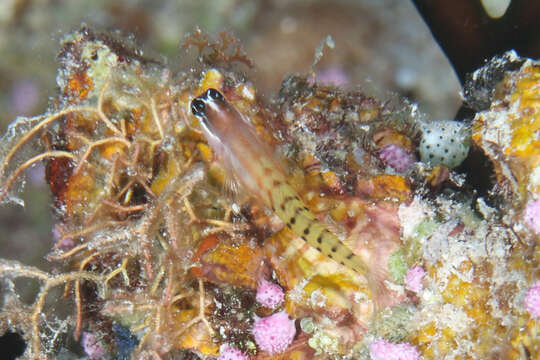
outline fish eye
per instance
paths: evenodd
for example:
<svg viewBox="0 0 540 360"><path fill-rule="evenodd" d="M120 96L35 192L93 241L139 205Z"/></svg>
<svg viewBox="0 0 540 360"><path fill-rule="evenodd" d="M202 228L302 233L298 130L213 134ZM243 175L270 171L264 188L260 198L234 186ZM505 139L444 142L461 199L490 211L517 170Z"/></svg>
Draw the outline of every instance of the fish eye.
<svg viewBox="0 0 540 360"><path fill-rule="evenodd" d="M222 94L217 90L212 88L209 88L206 93L208 97L214 100L223 100L224 98Z"/></svg>
<svg viewBox="0 0 540 360"><path fill-rule="evenodd" d="M206 106L204 102L200 99L197 98L192 101L191 106L192 113L196 116L204 116L205 114Z"/></svg>

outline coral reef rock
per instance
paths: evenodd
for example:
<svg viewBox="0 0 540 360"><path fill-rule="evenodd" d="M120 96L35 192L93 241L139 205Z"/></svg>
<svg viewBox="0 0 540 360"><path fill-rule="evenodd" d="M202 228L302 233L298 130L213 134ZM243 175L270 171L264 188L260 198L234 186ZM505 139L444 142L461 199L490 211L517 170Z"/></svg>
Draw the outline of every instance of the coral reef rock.
<svg viewBox="0 0 540 360"><path fill-rule="evenodd" d="M465 94L482 105L469 127L472 143L494 164L496 184L492 191L500 201L488 201L474 194L453 167L467 155L466 139L451 147L455 132L440 128L437 140L421 128L426 123L415 107L403 100L391 102L376 99L356 90L348 91L315 83L302 75L289 75L276 96L261 96L249 79L250 62L237 40L224 32L214 39L198 29L186 37L185 48L198 53L187 71L174 72L161 62L148 58L125 40L83 28L65 37L59 57L58 94L45 115L15 120L0 142L0 201L21 203L17 196L23 187L25 170L40 162L46 162L46 178L53 196L56 241L47 258L55 268L51 273L14 261L0 259L2 292L0 333L17 332L27 341L24 359L52 359L72 348L73 337L90 358L321 359L397 359L540 359L540 324L538 320L539 243L537 209L540 187L540 63L511 55L493 60L500 64L512 60L512 66L488 66L473 77ZM307 212L339 238L381 281L381 288L370 288L367 277L323 255L292 231L251 192L237 185L241 173L231 174L201 132L197 118L191 112L191 101L213 87L253 126L252 134L270 147ZM35 282L39 289L33 301L22 302L15 283L21 279ZM445 149L460 158L445 163ZM443 165L429 164L430 154L439 157ZM443 148L442 152L426 153L427 145Z"/></svg>

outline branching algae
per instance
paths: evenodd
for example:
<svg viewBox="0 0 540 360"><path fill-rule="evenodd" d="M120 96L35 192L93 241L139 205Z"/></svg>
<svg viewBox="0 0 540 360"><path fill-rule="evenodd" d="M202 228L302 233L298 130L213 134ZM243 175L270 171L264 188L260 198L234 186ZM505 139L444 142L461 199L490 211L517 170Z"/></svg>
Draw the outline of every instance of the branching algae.
<svg viewBox="0 0 540 360"><path fill-rule="evenodd" d="M0 165L0 201L17 203L26 170L40 162L46 163L46 177L52 193L59 237L47 257L58 269L52 274L14 261L0 260L2 294L0 332L18 332L27 342L24 359L48 359L78 351L68 345L74 339L88 358L181 359L207 358L236 359L374 359L398 351L407 359L483 359L492 358L531 359L540 357L536 284L540 276L536 208L540 186L540 158L538 154L538 64L511 54L494 60L465 89L471 105L478 96L489 93L472 124L460 128L460 140L485 153L495 169L493 199L478 198L461 175L441 161L430 164L430 153L442 159L452 148L454 131L445 131L449 121L428 122L407 102L381 102L358 91L345 92L337 88L321 86L305 76L289 75L275 99L263 101L253 85L233 65L253 66L236 40L225 32L214 41L198 30L186 38L185 48L194 48L200 57L189 71L174 73L119 40L82 28L64 39L59 57L58 96L48 112L38 117L16 119L2 139ZM221 138L202 128L191 107L210 91L242 122L226 131L244 131L238 139L249 143L227 159ZM39 292L31 305L22 302L15 289L15 279L39 282ZM263 164L280 162L280 184L269 190ZM237 164L260 170L253 183L247 182ZM382 291L372 291L368 274L381 274ZM346 256L359 260L365 271L353 272ZM72 311L59 312L54 303L63 300ZM270 296L279 300L260 303L256 300ZM517 66L496 66L512 60ZM316 251L319 236L323 252Z"/></svg>

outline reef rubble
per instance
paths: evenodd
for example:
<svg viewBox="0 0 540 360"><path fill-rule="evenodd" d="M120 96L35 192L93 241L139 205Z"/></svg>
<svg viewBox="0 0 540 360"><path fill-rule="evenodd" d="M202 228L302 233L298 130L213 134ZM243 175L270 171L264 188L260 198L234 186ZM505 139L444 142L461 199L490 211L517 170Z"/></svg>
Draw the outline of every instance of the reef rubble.
<svg viewBox="0 0 540 360"><path fill-rule="evenodd" d="M84 27L64 38L59 56L58 94L47 113L31 118L17 118L0 141L0 201L21 203L17 195L23 188L25 170L40 162L46 162L46 178L51 190L58 237L47 258L57 269L50 273L17 262L0 259L2 292L0 332L18 332L27 343L24 359L45 359L76 350L68 346L72 337L88 358L349 359L381 359L391 355L398 359L540 359L540 330L537 287L540 276L540 137L540 63L508 53L491 61L473 75L463 94L478 113L467 122L430 121L406 100L387 102L356 91L318 84L306 75L289 75L276 96L261 97L245 70L253 65L236 39L223 32L214 41L199 30L186 37L185 46L199 55L191 68L175 74L162 62L147 58L124 40L96 33ZM364 277L317 252L237 184L203 136L191 111L191 101L209 88L216 88L255 127L255 134L271 147L288 172L288 179L310 211L373 269L385 275L385 293L372 293ZM484 155L493 168L492 187L481 197L458 167L470 150ZM16 292L15 281L22 278L39 283L39 290L32 304L25 304ZM55 304L61 297L73 310L67 315L56 310Z"/></svg>

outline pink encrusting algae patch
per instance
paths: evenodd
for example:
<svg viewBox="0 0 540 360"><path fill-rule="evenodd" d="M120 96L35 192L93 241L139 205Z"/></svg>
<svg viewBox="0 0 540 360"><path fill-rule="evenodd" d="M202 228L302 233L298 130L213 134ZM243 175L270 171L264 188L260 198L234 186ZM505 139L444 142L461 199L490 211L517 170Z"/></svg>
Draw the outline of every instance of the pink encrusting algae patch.
<svg viewBox="0 0 540 360"><path fill-rule="evenodd" d="M339 86L344 87L350 84L351 80L345 70L340 67L332 66L323 69L317 72L316 76L315 81L320 84L332 86Z"/></svg>
<svg viewBox="0 0 540 360"><path fill-rule="evenodd" d="M533 231L537 234L540 234L540 199L538 199L529 203L528 203L525 209L524 214L524 220L526 225Z"/></svg>
<svg viewBox="0 0 540 360"><path fill-rule="evenodd" d="M274 308L280 305L284 300L284 293L282 289L279 285L275 284L264 279L262 279L259 283L256 296L256 300L262 305L269 308Z"/></svg>
<svg viewBox="0 0 540 360"><path fill-rule="evenodd" d="M426 273L422 267L418 266L413 266L415 267L410 268L407 273L405 277L405 281L406 289L416 293L420 292L423 288L422 282L424 277Z"/></svg>
<svg viewBox="0 0 540 360"><path fill-rule="evenodd" d="M96 359L102 359L105 357L106 353L105 349L101 343L96 338L95 334L88 332L82 332L82 339L81 343L84 350L89 359L95 360Z"/></svg>
<svg viewBox="0 0 540 360"><path fill-rule="evenodd" d="M399 146L393 144L384 147L379 150L379 157L384 164L390 166L396 171L402 173L407 171L417 160L413 154L409 153Z"/></svg>
<svg viewBox="0 0 540 360"><path fill-rule="evenodd" d="M380 338L373 341L370 345L370 354L372 360L418 360L420 355L417 349L413 346L407 343L402 343L396 344L392 343Z"/></svg>
<svg viewBox="0 0 540 360"><path fill-rule="evenodd" d="M248 356L239 350L233 347L227 345L222 347L218 360L249 360Z"/></svg>
<svg viewBox="0 0 540 360"><path fill-rule="evenodd" d="M292 342L296 332L295 321L290 319L285 311L281 311L270 316L257 319L253 326L253 333L256 344L262 350L267 352L271 355L283 353Z"/></svg>
<svg viewBox="0 0 540 360"><path fill-rule="evenodd" d="M536 318L540 318L540 281L537 281L527 292L524 301L524 305L526 310L530 313L532 317Z"/></svg>

